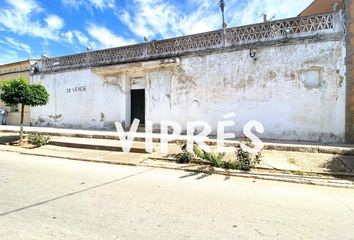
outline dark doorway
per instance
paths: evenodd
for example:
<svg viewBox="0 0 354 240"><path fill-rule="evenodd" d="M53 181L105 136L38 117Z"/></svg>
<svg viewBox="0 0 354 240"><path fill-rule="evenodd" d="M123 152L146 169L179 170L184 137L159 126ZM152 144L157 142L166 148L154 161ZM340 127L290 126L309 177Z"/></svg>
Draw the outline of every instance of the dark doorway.
<svg viewBox="0 0 354 240"><path fill-rule="evenodd" d="M131 90L131 123L136 118L140 120L140 124L145 124L145 89L140 89L136 90Z"/></svg>

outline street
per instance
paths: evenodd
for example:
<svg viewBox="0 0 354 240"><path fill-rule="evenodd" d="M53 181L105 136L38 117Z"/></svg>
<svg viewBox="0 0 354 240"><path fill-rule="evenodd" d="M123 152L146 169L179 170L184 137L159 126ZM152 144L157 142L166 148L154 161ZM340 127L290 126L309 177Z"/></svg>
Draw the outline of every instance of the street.
<svg viewBox="0 0 354 240"><path fill-rule="evenodd" d="M0 239L111 239L278 239L349 239L354 239L354 190L305 185L203 174L172 170L104 164L24 155L0 151Z"/></svg>

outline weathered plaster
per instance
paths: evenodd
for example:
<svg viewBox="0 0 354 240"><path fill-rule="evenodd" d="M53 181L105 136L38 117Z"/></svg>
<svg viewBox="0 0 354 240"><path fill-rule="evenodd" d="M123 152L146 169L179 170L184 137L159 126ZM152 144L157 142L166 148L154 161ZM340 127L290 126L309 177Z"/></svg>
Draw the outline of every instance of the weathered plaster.
<svg viewBox="0 0 354 240"><path fill-rule="evenodd" d="M344 42L340 41L300 44L270 48L256 49L257 62L255 62L250 58L248 50L181 58L181 67L174 70L170 76L166 73L159 72L149 73L151 84L159 86L158 97L154 98L154 105L150 105L149 110L150 119L156 122L167 119L176 121L184 125L187 121L196 120L203 120L211 123L215 134L217 121L222 120L224 115L233 112L237 115L233 119L236 123L234 131L240 134L244 124L250 120L258 120L264 124L266 130L262 137L276 139L322 141L344 141L344 112L345 90L343 84L345 73L344 61L345 57L345 51ZM321 69L321 85L316 88L307 88L301 78L302 71L315 68ZM166 85L161 86L163 77ZM169 95L167 89L172 89ZM169 96L163 99L159 96Z"/></svg>
<svg viewBox="0 0 354 240"><path fill-rule="evenodd" d="M34 108L32 122L37 125L52 125L60 127L110 128L115 120L122 122L128 127L130 122L130 98L131 78L142 76L145 80L145 89L146 119L153 121L156 127L163 120L172 120L178 122L185 128L187 121L203 120L211 124L215 135L217 121L225 120L224 116L235 112L235 116L226 120L235 120L236 126L228 130L240 134L245 123L251 120L257 120L264 124L265 130L263 138L287 140L328 141L342 142L344 138L345 114L345 46L343 40L328 40L314 43L309 41L273 46L259 46L254 50L256 54L255 59L249 56L250 49L217 51L201 54L184 56L170 64L156 61L109 66L83 70L47 74L34 76L34 81L43 83L51 93L49 105L42 107ZM320 86L310 88L304 84L302 74L309 69L319 69L321 76ZM73 94L66 94L64 89L86 84L87 91ZM50 116L61 116L56 119Z"/></svg>

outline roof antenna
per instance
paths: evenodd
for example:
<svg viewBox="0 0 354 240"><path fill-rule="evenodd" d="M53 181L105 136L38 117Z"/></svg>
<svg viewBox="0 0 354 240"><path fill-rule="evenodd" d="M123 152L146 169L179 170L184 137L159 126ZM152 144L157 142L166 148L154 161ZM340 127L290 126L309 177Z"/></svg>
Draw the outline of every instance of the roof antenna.
<svg viewBox="0 0 354 240"><path fill-rule="evenodd" d="M267 19L267 14L265 13L261 13L263 14L259 15L263 17L263 21L264 23L272 20L275 18L275 15L273 16L269 19Z"/></svg>

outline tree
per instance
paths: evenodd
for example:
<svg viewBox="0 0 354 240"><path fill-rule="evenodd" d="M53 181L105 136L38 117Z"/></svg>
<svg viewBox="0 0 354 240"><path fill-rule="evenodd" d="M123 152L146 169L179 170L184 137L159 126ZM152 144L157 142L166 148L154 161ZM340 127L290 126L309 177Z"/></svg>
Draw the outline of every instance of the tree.
<svg viewBox="0 0 354 240"><path fill-rule="evenodd" d="M25 106L39 106L47 104L49 95L45 88L39 84L29 84L27 80L23 76L18 79L14 80L7 80L2 82L0 98L6 105L13 106L21 103L21 112L20 135L20 140L22 143L23 137L23 131L24 109Z"/></svg>

